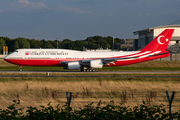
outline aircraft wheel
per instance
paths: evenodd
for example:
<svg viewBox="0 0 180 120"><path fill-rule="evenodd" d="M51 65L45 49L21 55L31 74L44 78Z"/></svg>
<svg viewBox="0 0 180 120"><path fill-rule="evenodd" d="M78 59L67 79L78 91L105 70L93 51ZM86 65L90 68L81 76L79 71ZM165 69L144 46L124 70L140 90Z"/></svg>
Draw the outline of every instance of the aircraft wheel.
<svg viewBox="0 0 180 120"><path fill-rule="evenodd" d="M95 69L93 69L92 72L95 72Z"/></svg>
<svg viewBox="0 0 180 120"><path fill-rule="evenodd" d="M19 68L19 71L22 72L24 70L21 68Z"/></svg>
<svg viewBox="0 0 180 120"><path fill-rule="evenodd" d="M89 72L91 70L87 69L86 68L86 72Z"/></svg>

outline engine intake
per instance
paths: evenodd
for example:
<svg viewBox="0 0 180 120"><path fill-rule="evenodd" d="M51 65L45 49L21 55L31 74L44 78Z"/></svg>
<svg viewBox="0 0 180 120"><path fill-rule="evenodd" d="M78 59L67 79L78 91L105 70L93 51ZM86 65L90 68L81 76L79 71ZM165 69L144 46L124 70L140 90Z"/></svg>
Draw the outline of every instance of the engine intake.
<svg viewBox="0 0 180 120"><path fill-rule="evenodd" d="M102 60L91 60L90 63L90 68L102 68L103 67L103 63Z"/></svg>
<svg viewBox="0 0 180 120"><path fill-rule="evenodd" d="M67 69L70 70L76 70L80 69L80 63L78 62L69 62L67 65Z"/></svg>

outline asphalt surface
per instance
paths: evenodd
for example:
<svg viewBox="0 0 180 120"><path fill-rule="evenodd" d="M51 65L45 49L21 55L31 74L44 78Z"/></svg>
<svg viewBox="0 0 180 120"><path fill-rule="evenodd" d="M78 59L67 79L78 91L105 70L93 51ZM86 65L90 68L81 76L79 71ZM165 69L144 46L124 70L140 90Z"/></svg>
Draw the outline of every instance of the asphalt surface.
<svg viewBox="0 0 180 120"><path fill-rule="evenodd" d="M180 76L156 76L158 75L154 76L153 75L151 76L0 76L0 78L32 78L32 77L36 78L34 77L39 78L46 78L44 77L55 78L63 77L66 78L180 78Z"/></svg>
<svg viewBox="0 0 180 120"><path fill-rule="evenodd" d="M43 74L50 73L63 73L78 74L84 73L91 74L180 74L180 71L104 71L88 72L72 71L21 71L23 72L17 71L0 71L0 73L32 73L30 74L35 73L45 73Z"/></svg>
<svg viewBox="0 0 180 120"><path fill-rule="evenodd" d="M8 74L0 75L0 78L23 78L38 77L42 78L46 77L55 78L61 77L72 78L180 78L180 71L137 71L117 72L84 72L76 71L78 72L70 71L59 71L55 72L51 71L21 71L23 72L15 71L0 71L0 73L8 73ZM37 73L41 73L45 75L25 75L27 74L31 73L29 74ZM111 74L117 74L120 76L111 76ZM88 73L85 75L79 75L77 74L82 74L80 73ZM63 76L55 74L54 73L64 74L63 75ZM18 73L22 73L22 75L17 75L15 74L20 74ZM68 75L68 73L72 74L76 74L74 75ZM132 75L134 74L143 74L141 75ZM11 73L16 75L7 75L10 74ZM108 74L108 76L106 75L102 75L104 74ZM94 74L92 75L87 75L89 74ZM127 75L122 75L124 74L129 74ZM157 75L159 74L161 74L162 75ZM145 74L147 75L142 75ZM156 75L154 75L155 73Z"/></svg>

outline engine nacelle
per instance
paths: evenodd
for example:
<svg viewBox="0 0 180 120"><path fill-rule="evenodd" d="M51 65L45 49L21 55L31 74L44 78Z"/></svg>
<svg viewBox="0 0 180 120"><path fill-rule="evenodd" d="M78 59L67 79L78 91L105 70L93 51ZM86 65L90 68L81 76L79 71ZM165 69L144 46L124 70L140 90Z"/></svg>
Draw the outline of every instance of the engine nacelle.
<svg viewBox="0 0 180 120"><path fill-rule="evenodd" d="M103 67L103 63L102 60L91 60L90 63L90 68L102 68Z"/></svg>
<svg viewBox="0 0 180 120"><path fill-rule="evenodd" d="M76 70L80 69L80 63L78 62L69 62L67 65L67 69L70 70Z"/></svg>

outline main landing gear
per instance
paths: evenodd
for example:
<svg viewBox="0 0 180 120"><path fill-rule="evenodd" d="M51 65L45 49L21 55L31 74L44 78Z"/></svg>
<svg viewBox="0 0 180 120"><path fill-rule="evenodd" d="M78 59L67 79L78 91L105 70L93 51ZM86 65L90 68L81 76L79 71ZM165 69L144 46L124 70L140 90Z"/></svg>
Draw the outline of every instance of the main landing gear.
<svg viewBox="0 0 180 120"><path fill-rule="evenodd" d="M80 71L85 72L95 72L95 69L91 68L81 67Z"/></svg>
<svg viewBox="0 0 180 120"><path fill-rule="evenodd" d="M21 65L19 65L19 71L22 72L23 70Z"/></svg>

